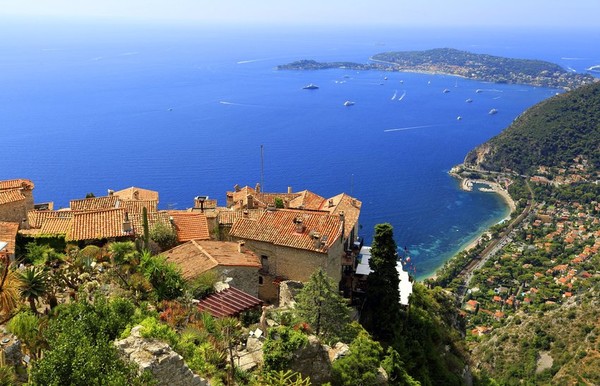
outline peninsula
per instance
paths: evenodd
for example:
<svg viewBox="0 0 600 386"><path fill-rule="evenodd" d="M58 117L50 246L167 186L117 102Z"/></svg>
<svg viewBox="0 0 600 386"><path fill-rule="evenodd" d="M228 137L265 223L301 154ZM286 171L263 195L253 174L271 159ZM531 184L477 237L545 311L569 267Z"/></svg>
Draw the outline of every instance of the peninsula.
<svg viewBox="0 0 600 386"><path fill-rule="evenodd" d="M336 68L358 70L371 70L444 74L459 76L470 79L498 83L523 84L563 89L568 90L587 84L593 83L595 79L592 75L569 72L557 64L539 60L521 59L508 58L484 54L479 54L448 48L439 48L422 51L404 51L379 53L371 57L368 63L342 62L319 62L312 60L302 60L283 65L276 66L278 70L315 70Z"/></svg>

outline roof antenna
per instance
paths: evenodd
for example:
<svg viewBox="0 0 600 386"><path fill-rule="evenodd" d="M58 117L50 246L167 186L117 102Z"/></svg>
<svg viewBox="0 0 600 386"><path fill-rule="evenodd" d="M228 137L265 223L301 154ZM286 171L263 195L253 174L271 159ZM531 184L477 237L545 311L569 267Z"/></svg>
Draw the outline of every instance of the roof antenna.
<svg viewBox="0 0 600 386"><path fill-rule="evenodd" d="M260 147L261 163L261 189L264 193L265 190L264 185L264 159L263 150L263 146L261 143Z"/></svg>

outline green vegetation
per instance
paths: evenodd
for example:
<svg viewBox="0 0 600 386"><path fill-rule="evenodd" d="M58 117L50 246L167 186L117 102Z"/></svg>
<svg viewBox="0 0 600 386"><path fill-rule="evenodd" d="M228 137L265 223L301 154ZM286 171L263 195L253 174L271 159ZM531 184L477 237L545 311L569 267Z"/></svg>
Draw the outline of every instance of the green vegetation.
<svg viewBox="0 0 600 386"><path fill-rule="evenodd" d="M367 296L361 317L361 322L373 335L377 340L389 341L393 340L400 313L399 277L397 270L397 247L393 237L393 227L388 223L376 225L371 251L371 258L368 263L372 271L369 275L367 281L368 290Z"/></svg>
<svg viewBox="0 0 600 386"><path fill-rule="evenodd" d="M541 165L551 169L547 171L551 179L561 174L590 174L600 169L600 82L579 88L571 92L553 97L534 106L517 118L508 128L479 148L469 153L464 161L468 165L475 165L487 170L498 171L510 170L522 174L534 175ZM569 169L577 157L583 157L576 164L580 165L571 173ZM483 158L478 157L478 153L484 153Z"/></svg>
<svg viewBox="0 0 600 386"><path fill-rule="evenodd" d="M499 83L511 83L528 84L539 86L570 89L594 82L593 76L586 74L576 74L570 73L558 65L540 60L517 59L474 53L448 48L439 48L422 51L407 51L378 53L371 58L372 63L364 64L349 62L317 62L313 60L302 60L276 67L280 70L312 70L336 68L358 70L408 71L432 73L430 72L457 75L467 78Z"/></svg>
<svg viewBox="0 0 600 386"><path fill-rule="evenodd" d="M349 334L348 327L350 322L349 309L345 301L338 293L337 286L320 267L316 272L313 273L308 281L296 297L296 309L301 319L309 323L316 335L324 338L327 343L334 344L343 339L344 336Z"/></svg>

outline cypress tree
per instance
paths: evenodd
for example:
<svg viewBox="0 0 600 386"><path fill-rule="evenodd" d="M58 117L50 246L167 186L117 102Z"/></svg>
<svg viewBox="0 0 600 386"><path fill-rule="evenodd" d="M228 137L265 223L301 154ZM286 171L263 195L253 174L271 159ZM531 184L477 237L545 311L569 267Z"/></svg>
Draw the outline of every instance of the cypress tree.
<svg viewBox="0 0 600 386"><path fill-rule="evenodd" d="M400 321L400 311L399 278L397 270L397 247L393 237L393 227L388 223L375 225L375 232L371 250L371 257L369 264L372 271L369 275L367 281L367 293L361 316L361 322L368 331L372 334L375 339L389 342L393 341L394 333Z"/></svg>

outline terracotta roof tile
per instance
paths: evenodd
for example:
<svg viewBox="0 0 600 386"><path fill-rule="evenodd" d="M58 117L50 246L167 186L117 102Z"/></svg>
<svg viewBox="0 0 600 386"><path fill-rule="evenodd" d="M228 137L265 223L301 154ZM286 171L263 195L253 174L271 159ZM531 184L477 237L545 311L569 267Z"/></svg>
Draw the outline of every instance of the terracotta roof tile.
<svg viewBox="0 0 600 386"><path fill-rule="evenodd" d="M182 211L167 211L170 217L172 217L174 226L176 231L179 243L195 239L206 240L210 239L210 234L208 228L208 224L206 216L202 213Z"/></svg>
<svg viewBox="0 0 600 386"><path fill-rule="evenodd" d="M215 317L236 316L243 312L259 306L263 303L261 300L233 287L230 287L222 291L210 295L205 298L200 300L197 306L199 310L208 312Z"/></svg>
<svg viewBox="0 0 600 386"><path fill-rule="evenodd" d="M116 196L123 200L136 200L159 201L159 193L155 191L140 188L136 187L131 187L125 189L113 192L112 195Z"/></svg>
<svg viewBox="0 0 600 386"><path fill-rule="evenodd" d="M70 205L71 210L76 211L93 211L103 209L110 209L117 208L118 197L114 196L105 196L101 197L86 198L84 199L71 200Z"/></svg>
<svg viewBox="0 0 600 386"><path fill-rule="evenodd" d="M159 212L148 212L148 223L150 231L158 223L168 226L172 226L169 220L169 214L164 211ZM143 213L129 213L128 216L132 224L133 230L136 235L143 235Z"/></svg>
<svg viewBox="0 0 600 386"><path fill-rule="evenodd" d="M327 200L323 207L320 209L326 210L333 214L340 215L343 211L345 225L344 227L345 237L348 237L358 221L362 204L360 201L344 193L342 193Z"/></svg>
<svg viewBox="0 0 600 386"><path fill-rule="evenodd" d="M55 217L53 218L47 218L43 223L40 230L40 234L49 235L66 235L71 228L72 224L72 218L64 217Z"/></svg>
<svg viewBox="0 0 600 386"><path fill-rule="evenodd" d="M296 210L276 210L264 212L258 220L246 219L239 219L233 225L229 235L237 238L260 241L288 247L325 253L329 248L341 235L341 222L339 216L333 215L323 212L311 212ZM319 246L318 240L325 240Z"/></svg>
<svg viewBox="0 0 600 386"><path fill-rule="evenodd" d="M238 210L232 211L230 210L220 211L217 216L217 220L219 224L232 225L237 219L244 218L257 219L261 216L264 211L263 209L250 209L248 210Z"/></svg>
<svg viewBox="0 0 600 386"><path fill-rule="evenodd" d="M0 191L0 205L14 202L21 201L25 199L25 196L21 193L21 189L13 189L9 190L4 190Z"/></svg>
<svg viewBox="0 0 600 386"><path fill-rule="evenodd" d="M41 228L44 221L49 218L72 218L73 212L69 210L62 210L58 211L50 210L31 210L27 212L29 226L32 228Z"/></svg>
<svg viewBox="0 0 600 386"><path fill-rule="evenodd" d="M210 241L192 240L163 253L167 257L168 261L173 262L181 268L184 279L189 280L217 266L227 266L252 267L259 269L261 266L259 259L255 254L247 250L240 253L238 249L238 243L232 242Z"/></svg>
<svg viewBox="0 0 600 386"><path fill-rule="evenodd" d="M289 207L292 208L312 210L319 210L322 206L326 199L323 197L307 190L299 192L297 197L290 201Z"/></svg>
<svg viewBox="0 0 600 386"><path fill-rule="evenodd" d="M143 208L146 207L148 213L153 212L157 212L158 201L154 200L119 200L116 207L122 208L126 210L131 214L139 213L139 214L143 213Z"/></svg>
<svg viewBox="0 0 600 386"><path fill-rule="evenodd" d="M79 212L73 213L72 229L67 234L66 239L75 241L84 240L95 240L109 238L123 237L130 235L123 231L123 224L125 217L125 209L106 209L104 210Z"/></svg>
<svg viewBox="0 0 600 386"><path fill-rule="evenodd" d="M3 251L9 254L14 254L15 250L16 237L18 232L19 227L19 223L5 222L0 222L0 241L6 242L7 244Z"/></svg>
<svg viewBox="0 0 600 386"><path fill-rule="evenodd" d="M35 187L34 186L33 182L27 179L14 179L10 180L6 180L0 181L0 191L2 190L21 189L26 189L31 190Z"/></svg>

